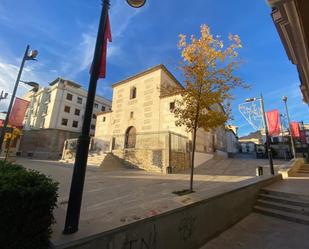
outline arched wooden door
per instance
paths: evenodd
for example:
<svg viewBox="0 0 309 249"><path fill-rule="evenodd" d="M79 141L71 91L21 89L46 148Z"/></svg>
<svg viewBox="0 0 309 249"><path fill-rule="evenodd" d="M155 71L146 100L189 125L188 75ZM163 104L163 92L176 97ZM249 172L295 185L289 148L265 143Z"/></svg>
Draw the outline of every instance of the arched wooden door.
<svg viewBox="0 0 309 249"><path fill-rule="evenodd" d="M131 126L126 130L125 139L125 148L135 148L136 142L136 131L135 127Z"/></svg>

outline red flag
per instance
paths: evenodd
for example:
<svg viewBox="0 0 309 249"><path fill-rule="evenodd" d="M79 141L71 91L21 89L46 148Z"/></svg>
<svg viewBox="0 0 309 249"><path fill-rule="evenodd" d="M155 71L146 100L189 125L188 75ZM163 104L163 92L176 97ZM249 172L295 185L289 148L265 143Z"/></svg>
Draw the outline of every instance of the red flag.
<svg viewBox="0 0 309 249"><path fill-rule="evenodd" d="M290 124L291 134L293 138L299 138L300 136L300 132L299 123L297 122L291 122Z"/></svg>
<svg viewBox="0 0 309 249"><path fill-rule="evenodd" d="M101 49L100 65L98 78L105 78L106 74L106 66L107 48L107 41L112 42L111 28L110 27L109 15L107 15L107 19L104 34L103 43ZM90 69L90 73L92 70L93 64L92 64Z"/></svg>
<svg viewBox="0 0 309 249"><path fill-rule="evenodd" d="M9 124L12 126L18 127L22 127L25 114L29 104L29 101L19 98L16 97L9 119Z"/></svg>
<svg viewBox="0 0 309 249"><path fill-rule="evenodd" d="M110 42L112 42L111 28L110 27L109 15L107 15L106 28L105 26L104 38L102 46L102 50L100 66L99 74L99 78L105 78L106 74L106 66L107 48L107 40Z"/></svg>
<svg viewBox="0 0 309 249"><path fill-rule="evenodd" d="M280 124L279 111L277 110L271 110L273 111L266 112L269 135L271 136L274 135L279 135L280 133Z"/></svg>

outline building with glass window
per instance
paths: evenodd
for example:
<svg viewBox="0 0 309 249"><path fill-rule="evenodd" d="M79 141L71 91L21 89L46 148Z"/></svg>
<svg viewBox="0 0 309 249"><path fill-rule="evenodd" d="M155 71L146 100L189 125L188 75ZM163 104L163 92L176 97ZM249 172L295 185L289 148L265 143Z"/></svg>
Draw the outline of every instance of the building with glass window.
<svg viewBox="0 0 309 249"><path fill-rule="evenodd" d="M87 91L78 84L73 81L57 78L46 87L40 89L36 92L30 91L24 98L29 100L30 102L24 121L24 134L21 143L20 150L23 155L27 156L32 156L44 158L58 158L61 153L65 139L74 137L78 137L81 131L84 112L86 103ZM93 114L90 134L94 136L96 120L96 113L111 110L111 101L103 97L96 96L93 110Z"/></svg>

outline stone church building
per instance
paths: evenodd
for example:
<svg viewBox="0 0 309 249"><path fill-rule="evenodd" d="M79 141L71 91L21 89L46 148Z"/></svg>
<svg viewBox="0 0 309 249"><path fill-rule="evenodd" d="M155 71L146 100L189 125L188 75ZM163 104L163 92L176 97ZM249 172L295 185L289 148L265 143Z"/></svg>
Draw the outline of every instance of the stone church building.
<svg viewBox="0 0 309 249"><path fill-rule="evenodd" d="M177 127L175 124L175 118L173 112L175 105L175 100L181 98L178 94L166 96L163 95L163 89L167 86L182 86L164 65L159 65L114 84L113 87L112 110L107 112L102 112L97 114L95 135L91 145L92 150L110 152L115 156L127 163L146 170L167 173L176 172L190 167L190 157L192 142L192 134L187 132L184 127ZM202 129L198 130L197 136L195 166L197 166L213 157L214 153L226 154L226 139L225 128L221 127L211 132L206 132ZM223 111L222 106L218 106L216 111Z"/></svg>

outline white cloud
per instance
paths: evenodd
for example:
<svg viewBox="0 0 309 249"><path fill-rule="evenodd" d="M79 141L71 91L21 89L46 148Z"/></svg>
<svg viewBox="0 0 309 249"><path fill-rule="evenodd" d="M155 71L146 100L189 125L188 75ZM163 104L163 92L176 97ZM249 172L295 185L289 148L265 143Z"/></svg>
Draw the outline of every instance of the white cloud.
<svg viewBox="0 0 309 249"><path fill-rule="evenodd" d="M11 62L4 58L0 58L0 93L3 89L3 91L9 94L6 100L0 100L0 111L6 111L10 100L18 73L20 65L21 58L17 59L14 59L14 62ZM44 66L41 62L25 62L27 63L24 68L22 73L21 80L28 81L33 81L38 83L42 86L46 85L48 81L56 77L56 73L46 75L43 70ZM31 89L31 87L26 86L22 83L20 83L17 92L16 96L22 97L25 93Z"/></svg>
<svg viewBox="0 0 309 249"><path fill-rule="evenodd" d="M85 70L89 70L90 66L92 62L96 39L97 29L97 23L93 24L94 25L89 25L87 30L81 35L81 39L78 43L77 46L72 49L67 57L70 59L62 63L62 70L64 74L68 73L67 77L73 78L79 73ZM112 34L112 38L113 42L108 44L107 56L109 63L113 63L113 58L120 55L122 48L123 40L121 39L125 31L131 23L133 18L140 13L145 8L139 9L133 9L121 0L117 0L111 7L110 12L110 18Z"/></svg>
<svg viewBox="0 0 309 249"><path fill-rule="evenodd" d="M93 24L86 27L79 39L71 49L65 51L57 49L53 46L47 44L42 44L42 47L57 58L58 63L50 68L52 62L44 61L48 64L44 65L42 61L34 62L27 62L22 75L22 80L29 81L34 81L40 83L40 85L45 85L50 81L59 76L63 76L74 80L80 72L90 69L93 56L97 30L98 20L95 20ZM133 25L133 18L146 8L134 9L130 7L122 0L117 0L113 2L110 11L110 17L113 42L108 44L108 54L107 52L108 63L112 63L117 60L118 61L121 54L122 45L125 41L122 39L128 29L129 25ZM12 92L19 69L21 58L12 53L11 44L7 44L0 38L0 50L2 51L0 57L0 89L10 93ZM51 36L56 37L54 34L54 29L44 28L43 31L40 27L37 31L43 36L47 37ZM16 95L21 96L29 89L21 84ZM7 108L8 104L8 100L2 100L0 103L0 112ZM0 3L0 20L7 18L5 15L6 11ZM100 94L110 94L110 89L100 89ZM19 27L15 23L12 28ZM9 21L4 24L8 25ZM57 42L59 42L58 37Z"/></svg>

